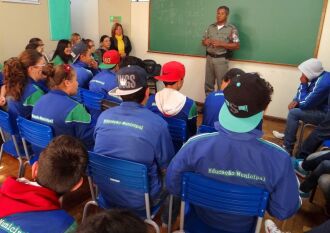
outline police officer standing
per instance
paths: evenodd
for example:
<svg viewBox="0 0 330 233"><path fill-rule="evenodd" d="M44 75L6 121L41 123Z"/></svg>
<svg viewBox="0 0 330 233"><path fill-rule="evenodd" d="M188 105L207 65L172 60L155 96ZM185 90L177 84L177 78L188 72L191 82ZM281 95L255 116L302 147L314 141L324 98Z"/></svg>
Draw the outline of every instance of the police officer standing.
<svg viewBox="0 0 330 233"><path fill-rule="evenodd" d="M227 20L229 13L229 8L226 6L220 6L217 10L217 14L216 16L217 22L209 26L205 32L202 42L203 45L206 46L206 63L205 86L205 91L206 97L210 92L214 91L214 84L216 79L218 88L220 87L223 76L228 70L228 50L235 50L240 48L238 32L234 25L228 23Z"/></svg>

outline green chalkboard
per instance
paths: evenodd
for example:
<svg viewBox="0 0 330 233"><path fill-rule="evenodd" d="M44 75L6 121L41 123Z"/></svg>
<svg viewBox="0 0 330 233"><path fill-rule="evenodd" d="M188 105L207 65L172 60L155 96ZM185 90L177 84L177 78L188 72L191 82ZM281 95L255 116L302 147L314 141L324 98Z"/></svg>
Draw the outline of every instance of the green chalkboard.
<svg viewBox="0 0 330 233"><path fill-rule="evenodd" d="M254 61L270 63L296 65L305 60L316 55L318 47L320 30L321 29L327 0L150 0L149 37L149 51L179 54L198 56L205 56L205 48L201 43L202 37L206 29L210 24L215 22L216 12L217 8L221 5L227 5L230 9L230 13L229 22L233 24L238 28L240 37L240 49L233 53L233 59Z"/></svg>

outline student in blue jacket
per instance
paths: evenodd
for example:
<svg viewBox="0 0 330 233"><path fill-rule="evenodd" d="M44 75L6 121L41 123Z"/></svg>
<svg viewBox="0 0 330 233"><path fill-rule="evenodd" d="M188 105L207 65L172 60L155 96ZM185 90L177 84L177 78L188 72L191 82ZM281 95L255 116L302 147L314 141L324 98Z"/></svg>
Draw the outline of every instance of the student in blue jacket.
<svg viewBox="0 0 330 233"><path fill-rule="evenodd" d="M17 116L21 116L30 120L31 116L32 109L36 102L44 95L46 91L42 80L45 79L44 75L42 73L43 68L45 65L45 61L42 54L41 54L35 50L26 50L17 58L11 58L5 62L4 71L4 77L6 85L6 97L8 105L8 111L10 115L13 125L16 125L16 120Z"/></svg>
<svg viewBox="0 0 330 233"><path fill-rule="evenodd" d="M163 81L165 88L155 94L150 96L146 106L148 108L152 111L158 114L162 115L166 117L171 117L183 120L187 122L187 128L188 138L196 134L197 112L196 104L193 100L179 92L182 87L184 82L185 70L184 65L176 61L172 61L163 65L162 71L162 75L154 77L158 80Z"/></svg>
<svg viewBox="0 0 330 233"><path fill-rule="evenodd" d="M68 232L75 232L77 225L73 217L61 208L60 197L79 188L83 182L83 178L87 165L87 151L79 140L67 135L63 135L53 139L47 147L43 150L38 161L33 164L32 169L32 175L33 181L25 178L8 177L3 183L0 189L0 232L10 232L21 233L25 232L42 233L46 232L51 233Z"/></svg>
<svg viewBox="0 0 330 233"><path fill-rule="evenodd" d="M236 68L232 68L225 74L222 80L221 86L219 91L212 92L207 96L204 104L203 113L203 120L202 124L207 126L214 127L214 123L218 121L218 118L220 110L225 100L224 97L223 91L226 86L230 83L231 79L237 76L241 75L245 73L243 70Z"/></svg>
<svg viewBox="0 0 330 233"><path fill-rule="evenodd" d="M103 94L104 98L110 101L112 101L116 100L116 102L121 102L121 99L117 97L111 96L108 93L118 86L115 72L119 70L120 55L118 51L114 50L109 50L103 54L103 62L98 66L103 70L95 76L93 78L89 83L89 90L95 92Z"/></svg>
<svg viewBox="0 0 330 233"><path fill-rule="evenodd" d="M216 125L217 132L198 135L190 139L181 149L172 160L167 170L166 179L166 186L171 194L180 195L181 191L181 177L184 172L195 172L215 180L245 186L259 187L268 191L270 195L267 208L269 214L281 220L291 217L299 208L301 204L298 189L298 182L289 155L282 148L262 139L262 132L256 128L262 119L263 113L271 100L273 89L271 85L255 73L246 73L231 80L230 84L224 89L225 103L222 107L219 114L219 121ZM190 206L190 216L195 216L194 222L203 226L203 232L216 232L220 231L231 232L251 232L255 225L255 217L224 214L206 208L195 206ZM185 229L189 232L189 226Z"/></svg>
<svg viewBox="0 0 330 233"><path fill-rule="evenodd" d="M92 79L94 75L98 74L100 71L97 62L93 59L91 51L88 47L86 43L82 41L77 44L73 46L72 51L74 59L73 66L75 69L77 73L78 82L80 87L87 89L88 89L88 85L90 80Z"/></svg>
<svg viewBox="0 0 330 233"><path fill-rule="evenodd" d="M312 57L311 59L305 61L298 66L298 68L302 73L300 79L301 83L299 87L296 95L292 102L288 106L289 112L288 114L286 127L284 135L273 132L275 137L284 138L283 146L291 155L296 141L296 134L298 130L300 120L306 123L317 125L322 122L329 108L328 103L328 98L330 90L330 72L324 71L321 61Z"/></svg>
<svg viewBox="0 0 330 233"><path fill-rule="evenodd" d="M34 107L32 113L32 119L41 123L49 125L52 127L56 136L65 134L70 135L79 139L83 142L88 149L92 149L94 142L93 133L94 127L91 123L91 116L87 111L83 105L69 97L77 94L78 84L76 74L73 68L67 64L63 64L55 67L48 65L47 70L47 81L51 90L38 101Z"/></svg>
<svg viewBox="0 0 330 233"><path fill-rule="evenodd" d="M170 161L174 155L174 150L172 141L168 130L167 123L159 116L151 112L143 106L146 102L149 96L149 89L147 86L147 73L142 67L135 66L121 68L117 73L118 88L114 90L114 94L122 96L123 101L119 106L111 108L103 112L98 119L95 130L95 143L94 152L109 156L141 163L146 165L148 169L150 196L151 201L155 204L164 191L163 176ZM112 196L104 196L100 195L100 199L104 201L105 205L110 206L114 205L127 208L134 210L141 210L145 207L144 195L133 190L128 190L117 183L113 182ZM167 217L165 213L163 221L167 223Z"/></svg>

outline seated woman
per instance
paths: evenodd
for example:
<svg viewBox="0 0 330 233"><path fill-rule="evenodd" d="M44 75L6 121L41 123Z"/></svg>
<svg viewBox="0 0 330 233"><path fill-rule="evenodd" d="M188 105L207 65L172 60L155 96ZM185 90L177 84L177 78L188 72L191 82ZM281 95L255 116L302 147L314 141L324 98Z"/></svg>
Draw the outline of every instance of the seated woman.
<svg viewBox="0 0 330 233"><path fill-rule="evenodd" d="M51 61L54 65L67 64L71 64L72 62L72 58L71 54L72 50L71 51L72 46L70 41L65 39L61 39L63 40L59 40L55 51L51 60Z"/></svg>
<svg viewBox="0 0 330 233"><path fill-rule="evenodd" d="M110 42L111 40L111 45L110 49L113 49L118 51L122 57L128 56L132 49L131 44L129 38L125 35L121 24L117 23L115 23L112 28Z"/></svg>
<svg viewBox="0 0 330 233"><path fill-rule="evenodd" d="M103 61L103 55L106 51L110 50L110 37L107 35L102 35L100 39L100 46L95 52L95 57L94 57L99 64L101 64Z"/></svg>
<svg viewBox="0 0 330 233"><path fill-rule="evenodd" d="M4 82L6 89L6 98L8 105L8 111L13 122L13 125L16 125L16 120L17 116L21 116L29 119L31 116L32 109L35 104L39 99L39 98L45 94L46 90L42 81L44 77L42 73L42 69L45 65L45 61L42 54L34 50L26 50L17 58L11 58L5 62L4 71L3 73L4 77Z"/></svg>
<svg viewBox="0 0 330 233"><path fill-rule="evenodd" d="M46 68L44 72L47 77L47 81L48 85L51 90L38 101L34 107L32 113L32 119L41 123L49 125L53 128L55 136L64 134L73 136L81 140L90 151L93 148L94 142L93 133L95 127L91 125L91 115L86 110L83 105L69 97L77 94L78 86L77 78L75 70L69 64L64 64L54 67L50 64Z"/></svg>

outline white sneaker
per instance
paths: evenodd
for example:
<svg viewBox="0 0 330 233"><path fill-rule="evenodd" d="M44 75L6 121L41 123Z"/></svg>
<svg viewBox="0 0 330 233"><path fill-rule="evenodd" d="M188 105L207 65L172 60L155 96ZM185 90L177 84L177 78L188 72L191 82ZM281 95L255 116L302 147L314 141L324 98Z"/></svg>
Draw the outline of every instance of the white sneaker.
<svg viewBox="0 0 330 233"><path fill-rule="evenodd" d="M274 130L275 131L272 131L273 136L276 138L283 140L285 135L284 134Z"/></svg>
<svg viewBox="0 0 330 233"><path fill-rule="evenodd" d="M265 232L268 233L283 233L276 225L272 220L268 219L266 219L264 224L265 226Z"/></svg>

